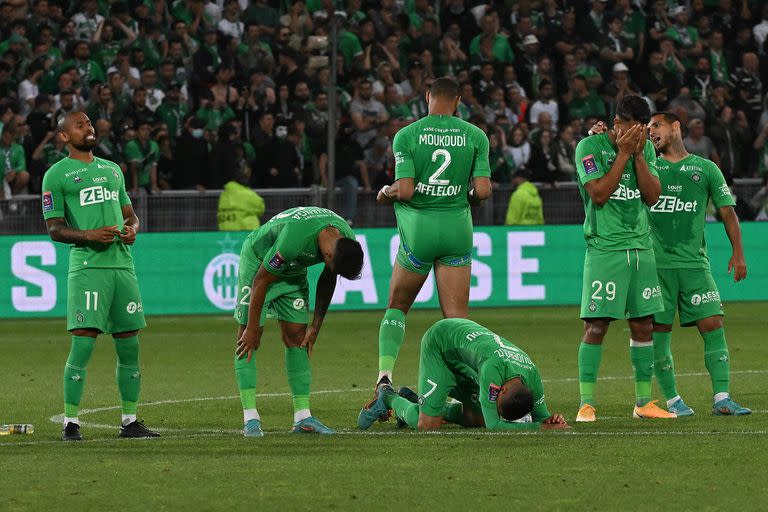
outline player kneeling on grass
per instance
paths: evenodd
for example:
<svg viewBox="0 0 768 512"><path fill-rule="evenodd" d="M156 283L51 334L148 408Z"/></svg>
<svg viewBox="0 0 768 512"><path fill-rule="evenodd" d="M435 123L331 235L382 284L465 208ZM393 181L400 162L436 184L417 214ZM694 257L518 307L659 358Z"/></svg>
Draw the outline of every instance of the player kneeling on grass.
<svg viewBox="0 0 768 512"><path fill-rule="evenodd" d="M467 427L485 427L488 431L509 430L562 429L570 427L559 413L550 414L544 399L544 392L539 371L528 355L512 343L473 321L465 319L442 319L430 327L422 338L419 369L418 396L404 387L397 394L389 384L378 386L376 400L361 410L357 425L362 429L367 429L391 408L400 420L421 431L438 429L444 421ZM533 422L514 422L531 414ZM459 401L447 403L449 396Z"/></svg>
<svg viewBox="0 0 768 512"><path fill-rule="evenodd" d="M98 333L112 334L117 354L116 378L122 403L122 420L119 436L131 438L159 437L136 419L141 380L138 331L146 326L133 260L129 246L135 242L139 222L127 194L122 170L116 163L95 157L91 151L97 146L94 128L85 113L75 112L66 115L58 124L58 136L66 145L70 155L52 166L46 173L43 180L42 210L51 239L71 245L69 262L67 312L67 328L72 334L71 348L64 370L64 403L65 413L62 439L66 441L81 441L78 411L86 378L86 370Z"/></svg>
<svg viewBox="0 0 768 512"><path fill-rule="evenodd" d="M293 433L308 433L331 434L336 433L312 416L310 410L310 396L311 374L309 358L335 289L337 274L350 280L359 277L363 262L363 252L347 222L331 211L316 207L297 207L275 215L271 220L250 234L243 244L240 257L237 304L234 316L240 324L235 361L235 369L244 415L244 436L249 437L263 437L260 418L256 408L256 380L257 372L255 352L260 345L265 318L277 318L285 347L285 363L294 406ZM324 262L325 267L317 283L314 317L309 327L309 288L306 268Z"/></svg>

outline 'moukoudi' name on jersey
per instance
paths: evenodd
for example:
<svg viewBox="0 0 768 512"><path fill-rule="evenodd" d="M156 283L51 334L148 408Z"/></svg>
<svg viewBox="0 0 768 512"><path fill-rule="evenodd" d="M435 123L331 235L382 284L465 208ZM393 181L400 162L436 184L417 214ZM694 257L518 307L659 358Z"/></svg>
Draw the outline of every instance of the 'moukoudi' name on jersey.
<svg viewBox="0 0 768 512"><path fill-rule="evenodd" d="M489 147L487 136L479 128L456 117L439 115L429 115L401 129L395 136L393 143L396 179L414 178L414 195L410 201L395 203L396 212L400 209L440 210L469 207L468 194L471 177L489 177L491 173L488 159Z"/></svg>

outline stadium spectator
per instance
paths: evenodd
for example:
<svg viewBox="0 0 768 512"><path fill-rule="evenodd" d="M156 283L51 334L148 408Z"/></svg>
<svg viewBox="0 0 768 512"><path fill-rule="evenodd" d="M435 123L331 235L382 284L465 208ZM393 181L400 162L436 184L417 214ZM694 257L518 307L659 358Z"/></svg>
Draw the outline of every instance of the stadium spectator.
<svg viewBox="0 0 768 512"><path fill-rule="evenodd" d="M543 209L543 203L538 190L534 184L529 181L530 173L525 170L520 170L514 174L512 181L516 188L510 197L505 218L505 225L539 225L544 224Z"/></svg>
<svg viewBox="0 0 768 512"><path fill-rule="evenodd" d="M204 121L190 114L184 121L182 133L177 142L176 151L176 167L172 182L173 188L182 190L187 189L196 189L204 192L209 168L209 149L203 138L204 134Z"/></svg>
<svg viewBox="0 0 768 512"><path fill-rule="evenodd" d="M265 202L263 198L249 187L250 176L248 172L239 172L236 180L226 183L219 198L217 219L220 231L252 231L261 225L260 219L265 211Z"/></svg>
<svg viewBox="0 0 768 512"><path fill-rule="evenodd" d="M19 131L18 127L13 123L4 124L0 138L0 155L3 159L3 185L0 189L0 199L5 198L8 191L12 195L16 195L22 192L29 182L30 176L27 170L26 159L25 153L23 147L18 143Z"/></svg>
<svg viewBox="0 0 768 512"><path fill-rule="evenodd" d="M684 139L684 144L685 148L689 153L694 154L706 159L711 160L720 166L720 159L712 141L709 137L705 135L705 128L703 120L696 118L688 122L687 126L688 130L688 134Z"/></svg>
<svg viewBox="0 0 768 512"><path fill-rule="evenodd" d="M337 133L336 142L336 169L335 178L337 186L341 188L343 201L340 214L351 226L357 213L358 189L362 183L364 193L368 193L372 190L369 178L369 174L362 147L354 136L354 127L350 125L341 125ZM319 162L321 180L323 185L327 185L328 174L327 167L327 153L322 153Z"/></svg>

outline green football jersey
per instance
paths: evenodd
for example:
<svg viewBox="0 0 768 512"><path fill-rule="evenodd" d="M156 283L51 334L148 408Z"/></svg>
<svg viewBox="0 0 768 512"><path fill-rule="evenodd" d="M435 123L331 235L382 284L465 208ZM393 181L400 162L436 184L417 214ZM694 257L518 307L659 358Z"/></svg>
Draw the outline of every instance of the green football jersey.
<svg viewBox="0 0 768 512"><path fill-rule="evenodd" d="M428 331L432 337L439 340L444 361L454 374L477 385L478 400L482 410L486 426L489 430L494 429L500 421L504 421L498 414L496 403L501 388L506 381L519 376L532 393L534 402L532 417L534 422L541 422L551 415L546 405L543 386L538 369L527 354L514 344L471 320L454 318L441 320L434 324Z"/></svg>
<svg viewBox="0 0 768 512"><path fill-rule="evenodd" d="M89 164L67 157L52 166L44 175L42 187L42 212L45 219L64 218L70 227L80 230L89 230L115 225L121 230L124 223L122 207L131 203L126 191L123 173L116 163L97 157ZM129 247L117 237L111 244L92 243L72 245L70 253L69 272L88 268L133 268L133 261Z"/></svg>
<svg viewBox="0 0 768 512"><path fill-rule="evenodd" d="M578 177L578 187L583 199L585 212L584 231L588 246L608 250L647 249L652 247L647 207L643 201L638 186L632 158L627 162L618 187L604 206L598 206L593 203L584 186L588 182L606 175L615 161L617 149L611 142L607 134L601 134L588 137L579 142L576 148L575 161ZM644 156L651 174L658 177L655 151L651 142L647 140L644 151Z"/></svg>
<svg viewBox="0 0 768 512"><path fill-rule="evenodd" d="M10 171L14 171L18 172L22 171L26 171L26 159L23 147L17 143L13 143L7 147L0 144L0 155L3 159L3 176Z"/></svg>
<svg viewBox="0 0 768 512"><path fill-rule="evenodd" d="M414 178L415 184L414 195L410 201L394 203L396 211L403 209L443 210L469 207L468 188L472 177L489 177L491 173L488 157L489 153L488 139L483 131L471 124L454 116L429 115L401 129L395 136L393 143L393 151L395 159L395 179Z"/></svg>
<svg viewBox="0 0 768 512"><path fill-rule="evenodd" d="M710 198L716 208L735 205L735 201L720 170L714 162L689 153L689 155L675 164L659 157L657 164L662 190L659 200L650 210L650 217L657 268L709 268L704 231L706 222L706 209Z"/></svg>
<svg viewBox="0 0 768 512"><path fill-rule="evenodd" d="M324 262L318 246L317 237L320 231L330 226L337 228L344 238L355 239L355 235L345 220L330 210L317 207L296 207L277 214L261 227L251 233L243 243L250 248L254 257L261 261L265 269L271 273L283 277L291 277L305 275L308 267Z"/></svg>
<svg viewBox="0 0 768 512"><path fill-rule="evenodd" d="M150 140L146 146L142 146L138 139L133 139L126 144L124 151L124 156L127 162L132 163L136 163L138 167L138 186L146 186L150 184L150 175L152 167L158 163L159 159L159 146L154 140Z"/></svg>

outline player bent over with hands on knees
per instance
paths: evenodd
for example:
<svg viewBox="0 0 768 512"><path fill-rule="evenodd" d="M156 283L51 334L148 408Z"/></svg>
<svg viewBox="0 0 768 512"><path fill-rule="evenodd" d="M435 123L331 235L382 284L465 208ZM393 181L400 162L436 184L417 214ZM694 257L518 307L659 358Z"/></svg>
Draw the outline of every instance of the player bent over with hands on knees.
<svg viewBox="0 0 768 512"><path fill-rule="evenodd" d="M733 271L735 282L743 280L747 273L742 244L739 222L734 209L735 201L720 170L714 162L689 153L685 150L680 120L674 113L658 112L651 117L649 133L651 141L660 154L657 164L662 190L661 199L649 210L656 263L665 309L654 316L654 370L670 411L679 416L690 416L695 413L682 399L677 391L671 346L671 332L675 314L679 310L681 326L696 326L703 340L705 365L710 375L713 393L713 415L750 415L751 410L736 403L729 395L730 373L730 358L723 326L723 308L718 290L711 272L704 233L706 222L706 207L711 199L717 209L732 246L732 255L728 265L728 272ZM605 126L594 126L593 131L600 134L605 130Z"/></svg>
<svg viewBox="0 0 768 512"><path fill-rule="evenodd" d="M139 222L126 191L124 176L121 169L116 163L93 156L92 150L97 146L95 131L88 116L81 112L71 112L61 119L57 128L57 135L66 145L69 155L52 166L44 175L42 189L42 210L50 236L54 241L71 244L68 275L67 328L72 334L71 349L64 369L63 390L65 406L63 441L78 441L82 439L78 417L79 407L86 379L86 371L98 334L111 334L114 340L117 357L116 377L122 405L122 418L119 436L127 438L160 437L136 419L141 384L138 331L146 326L138 284L129 246L135 242Z"/></svg>
<svg viewBox="0 0 768 512"><path fill-rule="evenodd" d="M602 353L602 344L611 320L628 319L630 331L630 354L634 372L636 401L632 416L639 418L675 418L674 414L657 407L651 399L651 388L654 360L653 335L653 314L661 312L663 307L649 225L648 208L658 201L661 191L653 145L647 138L647 124L650 119L650 108L642 97L626 95L618 106L613 130L583 139L577 146L575 159L579 189L583 199L585 212L584 232L587 245L584 268L580 317L584 320L584 333L578 352L579 381L581 402L576 421L596 421L594 390Z"/></svg>
<svg viewBox="0 0 768 512"><path fill-rule="evenodd" d="M249 437L262 437L261 421L256 406L256 350L260 347L265 318L277 318L285 347L285 364L294 407L293 433L334 434L334 430L324 425L310 414L311 372L309 358L334 292L338 274L347 279L356 279L360 274L363 263L363 252L347 222L330 210L316 207L297 207L278 214L248 236L241 247L237 304L234 315L239 324L237 347L234 363L244 416L244 436ZM309 285L307 279L307 268L320 263L325 265L317 284L313 322L309 325Z"/></svg>
<svg viewBox="0 0 768 512"><path fill-rule="evenodd" d="M381 323L379 334L379 371L376 385L392 384L392 372L405 335L406 316L433 267L442 314L446 318L467 318L468 310L473 239L473 229L470 204L478 204L489 197L491 192L488 138L482 130L454 116L460 97L458 84L451 78L443 77L435 80L426 93L428 115L400 130L393 140L395 162L395 184L382 187L377 197L379 204L393 204L397 220L400 243L390 283L388 306Z"/></svg>
<svg viewBox="0 0 768 512"><path fill-rule="evenodd" d="M544 399L544 392L538 368L520 348L477 323L467 319L442 319L429 328L422 338L419 368L418 396L406 387L396 393L388 383L379 386L373 403L361 410L358 419L359 428L366 429L391 408L402 422L421 431L436 430L446 421L466 427L484 427L489 431L512 430L562 429L571 428L560 414L550 414ZM529 415L533 418L528 422L515 422ZM459 402L447 402L448 397L455 398Z"/></svg>

